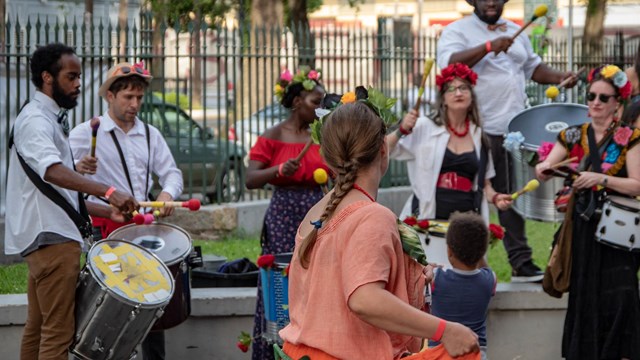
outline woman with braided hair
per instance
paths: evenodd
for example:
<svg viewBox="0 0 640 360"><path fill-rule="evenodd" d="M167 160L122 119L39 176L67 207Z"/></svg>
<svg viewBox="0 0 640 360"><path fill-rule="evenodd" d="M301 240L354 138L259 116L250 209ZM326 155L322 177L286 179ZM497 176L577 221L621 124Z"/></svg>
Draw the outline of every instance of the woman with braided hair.
<svg viewBox="0 0 640 360"><path fill-rule="evenodd" d="M320 133L322 157L335 175L334 188L308 212L298 229L295 248L289 271L289 298L290 324L280 331L285 353L296 360L305 355L314 360L333 359L396 359L410 354L404 359L421 359L421 353L409 355L420 350L420 339L425 338L439 339L451 356L458 356L479 350L477 336L469 329L459 324L441 320L414 307L413 289L425 284L421 265L416 262L410 263L404 255L396 217L391 211L376 202L379 181L388 169L388 148L385 142L386 126L380 116L364 101L354 101L338 107L324 119Z"/></svg>

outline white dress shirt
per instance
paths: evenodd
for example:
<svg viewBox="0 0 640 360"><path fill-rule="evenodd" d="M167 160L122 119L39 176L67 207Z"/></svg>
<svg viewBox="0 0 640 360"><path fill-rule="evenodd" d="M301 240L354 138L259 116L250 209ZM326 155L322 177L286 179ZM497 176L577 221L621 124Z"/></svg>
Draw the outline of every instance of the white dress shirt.
<svg viewBox="0 0 640 360"><path fill-rule="evenodd" d="M408 175L413 193L419 198L419 219L434 219L436 212L436 188L450 135L445 126L438 126L431 119L420 116L411 134L400 139L390 154L390 158L407 161ZM469 130L472 135L476 155L480 158L482 130L471 122ZM495 175L493 162L488 148L488 161L484 179L492 179ZM412 214L411 207L413 196L412 194L405 204L400 216L401 220ZM481 207L481 213L487 224L489 219L488 204L484 196ZM478 176L476 175L473 189L477 189Z"/></svg>
<svg viewBox="0 0 640 360"><path fill-rule="evenodd" d="M477 84L474 89L477 96L480 115L485 132L492 135L501 135L508 132L508 124L513 117L525 108L526 98L525 88L526 80L531 78L536 68L541 64L542 60L534 51L526 34L522 33L516 39L508 51L496 55L492 52L486 55L472 68L478 75ZM507 27L506 31L497 30L493 31L489 30L486 23L479 19L476 14L472 14L445 27L437 45L438 63L441 68L448 66L452 54L475 47L502 36L512 36L520 27L513 22L501 18L497 23L506 22Z"/></svg>
<svg viewBox="0 0 640 360"><path fill-rule="evenodd" d="M171 195L174 199L182 193L183 187L182 173L178 168L166 142L158 129L149 125L150 148L151 156L149 154L144 123L136 117L135 125L126 133L113 121L107 111L100 119L100 125L97 135L96 156L98 160L96 174L87 176L92 180L113 186L118 190L131 193L131 189L127 180L116 145L109 133L113 130L122 150L133 188L133 194L137 201L148 201L145 189L151 191L153 184L152 174L156 174L163 191ZM89 120L73 128L69 138L74 157L78 161L90 153L92 131ZM90 196L89 201L103 202ZM147 179L147 164L149 160L149 175Z"/></svg>
<svg viewBox="0 0 640 360"><path fill-rule="evenodd" d="M43 180L48 167L59 163L73 169L73 160L68 140L57 120L60 108L54 100L40 91L36 91L33 99L25 106L16 119L14 127L14 144L10 152L10 159L7 177L5 232L5 254L19 254L29 246L41 232L52 232L82 243L82 237L73 221L62 208L44 195L26 175L16 155L17 150L31 169L33 169ZM50 184L77 210L79 193Z"/></svg>

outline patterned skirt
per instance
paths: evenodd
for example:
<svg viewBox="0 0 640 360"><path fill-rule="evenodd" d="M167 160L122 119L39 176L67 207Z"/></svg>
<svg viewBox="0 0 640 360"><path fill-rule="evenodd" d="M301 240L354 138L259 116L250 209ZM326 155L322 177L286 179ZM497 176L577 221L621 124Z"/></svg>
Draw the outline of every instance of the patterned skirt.
<svg viewBox="0 0 640 360"><path fill-rule="evenodd" d="M266 212L261 237L262 254L277 254L293 252L297 229L311 207L317 203L324 195L319 186L312 188L276 188L274 192L269 206ZM259 277L258 281L256 311L253 335L254 341L252 345L252 360L269 360L274 359L272 345L261 339L262 332L265 327L262 288Z"/></svg>

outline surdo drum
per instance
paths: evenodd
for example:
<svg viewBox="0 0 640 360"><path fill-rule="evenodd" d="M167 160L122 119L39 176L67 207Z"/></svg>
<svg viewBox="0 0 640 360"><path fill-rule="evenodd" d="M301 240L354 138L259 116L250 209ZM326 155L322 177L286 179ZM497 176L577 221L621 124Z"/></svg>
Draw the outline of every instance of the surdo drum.
<svg viewBox="0 0 640 360"><path fill-rule="evenodd" d="M590 121L587 115L588 107L583 105L575 104L553 103L532 107L524 110L512 118L508 126L508 132L521 132L526 139L518 151L510 152L512 191L523 188L528 181L535 178L535 167L529 164L529 159L537 152L541 142L548 142L555 143L559 132L570 126L582 124ZM513 206L516 211L526 218L543 221L560 222L565 215L557 212L554 203L555 195L563 186L563 178L554 178L542 184L535 190L518 197Z"/></svg>
<svg viewBox="0 0 640 360"><path fill-rule="evenodd" d="M136 356L135 348L144 338L155 321L162 315L164 307L169 303L174 291L174 282L168 268L150 252L138 245L115 239L110 239L95 243L88 252L84 269L80 273L76 293L75 321L76 325L75 336L70 351L78 358L88 360L131 359Z"/></svg>
<svg viewBox="0 0 640 360"><path fill-rule="evenodd" d="M430 227L428 231L428 235L419 232L418 234L428 262L443 266L445 268L452 268L448 258L446 240L446 235L449 225L448 221L436 220L429 220Z"/></svg>

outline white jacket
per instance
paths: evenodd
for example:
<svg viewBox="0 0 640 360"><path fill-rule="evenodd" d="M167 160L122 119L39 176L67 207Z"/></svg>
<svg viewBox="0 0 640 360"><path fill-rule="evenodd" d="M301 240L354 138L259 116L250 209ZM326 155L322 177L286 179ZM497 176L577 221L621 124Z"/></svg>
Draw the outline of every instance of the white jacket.
<svg viewBox="0 0 640 360"><path fill-rule="evenodd" d="M411 134L400 139L390 154L390 158L407 161L408 174L412 190L419 200L419 219L434 219L436 212L436 203L435 199L436 187L450 135L445 126L438 126L430 118L420 117ZM472 134L476 155L480 158L482 130L471 122L469 130ZM488 161L484 178L490 179L496 176L490 151L488 148ZM487 225L489 221L488 201L483 197L481 208L481 213ZM404 206L400 218L402 219L411 214L411 206L413 195L411 195ZM474 184L474 190L477 189L477 175Z"/></svg>

